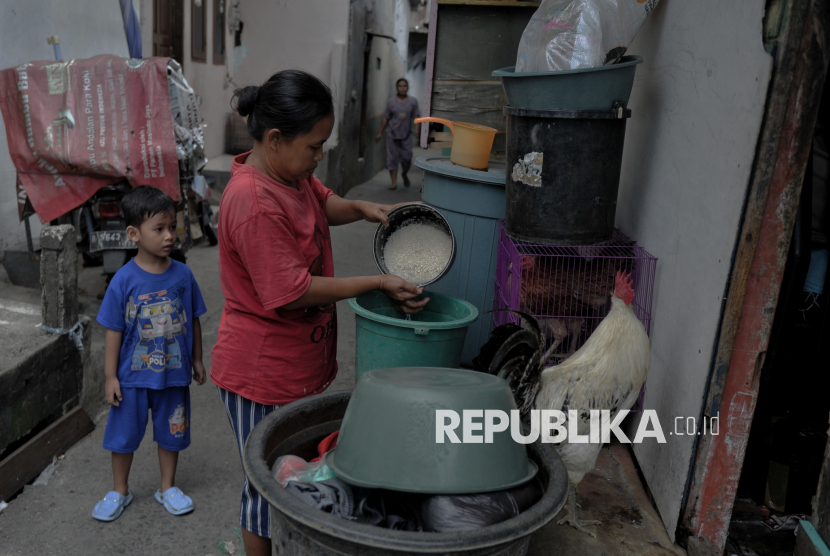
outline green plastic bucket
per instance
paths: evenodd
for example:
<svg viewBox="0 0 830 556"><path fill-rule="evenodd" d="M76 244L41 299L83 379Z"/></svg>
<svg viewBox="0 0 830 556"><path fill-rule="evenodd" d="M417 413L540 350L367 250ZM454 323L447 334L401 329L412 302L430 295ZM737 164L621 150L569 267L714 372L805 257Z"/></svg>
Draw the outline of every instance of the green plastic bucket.
<svg viewBox="0 0 830 556"><path fill-rule="evenodd" d="M424 310L411 316L411 320L407 320L404 314L398 312L390 298L382 292L371 292L348 300L349 306L356 314L356 354L355 373L356 381L367 371L396 367L438 367L455 368L459 367L468 326L478 319L478 310L469 302L449 296L432 292L424 292L423 296L431 299Z"/></svg>

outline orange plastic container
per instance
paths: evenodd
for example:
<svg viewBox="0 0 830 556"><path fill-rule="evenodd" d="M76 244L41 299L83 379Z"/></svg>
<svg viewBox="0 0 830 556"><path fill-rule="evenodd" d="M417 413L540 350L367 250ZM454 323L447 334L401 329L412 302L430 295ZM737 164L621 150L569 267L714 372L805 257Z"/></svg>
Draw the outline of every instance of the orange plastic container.
<svg viewBox="0 0 830 556"><path fill-rule="evenodd" d="M429 122L441 123L449 127L453 134L453 142L450 157L450 161L455 164L469 168L479 170L487 168L494 138L498 130L482 125L464 122L453 122L442 118L428 117L414 119L414 123Z"/></svg>

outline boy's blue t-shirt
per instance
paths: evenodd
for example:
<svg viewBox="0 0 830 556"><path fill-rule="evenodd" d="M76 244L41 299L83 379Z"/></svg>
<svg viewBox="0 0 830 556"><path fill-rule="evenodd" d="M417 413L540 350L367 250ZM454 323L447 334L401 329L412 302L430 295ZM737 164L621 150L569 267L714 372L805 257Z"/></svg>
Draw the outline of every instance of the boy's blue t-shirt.
<svg viewBox="0 0 830 556"><path fill-rule="evenodd" d="M123 332L117 375L121 387L160 389L190 385L192 375L191 358L193 342L192 320L204 314L206 309L199 287L191 271L186 265L172 260L167 270L160 274L148 273L131 260L113 276L108 287L96 320L105 328Z"/></svg>

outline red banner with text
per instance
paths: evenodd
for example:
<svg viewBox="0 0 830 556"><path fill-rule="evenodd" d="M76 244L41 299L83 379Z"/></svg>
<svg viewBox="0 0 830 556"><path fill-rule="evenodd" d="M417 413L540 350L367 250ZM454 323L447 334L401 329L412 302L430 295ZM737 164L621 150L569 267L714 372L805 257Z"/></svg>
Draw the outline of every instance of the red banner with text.
<svg viewBox="0 0 830 556"><path fill-rule="evenodd" d="M27 195L42 222L53 220L85 202L102 186L125 180L132 185L150 185L163 190L176 201L179 197L178 164L167 73L167 58L128 59L107 54L83 60L32 62L0 71L0 103L11 157L26 195L18 195L18 200L24 203Z"/></svg>

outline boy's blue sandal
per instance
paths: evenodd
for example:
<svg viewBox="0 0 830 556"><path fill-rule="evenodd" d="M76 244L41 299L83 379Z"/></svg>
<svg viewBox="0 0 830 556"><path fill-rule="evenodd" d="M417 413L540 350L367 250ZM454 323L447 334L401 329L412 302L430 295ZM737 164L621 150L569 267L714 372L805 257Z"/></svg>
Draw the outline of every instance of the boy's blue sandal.
<svg viewBox="0 0 830 556"><path fill-rule="evenodd" d="M174 515L182 515L194 510L194 506L192 500L187 496L177 487L172 487L163 493L159 490L156 491L155 498L159 503L164 505L165 509L170 513Z"/></svg>
<svg viewBox="0 0 830 556"><path fill-rule="evenodd" d="M124 508L132 502L133 498L131 492L125 496L115 491L110 491L104 498L96 504L92 513L92 517L101 521L112 521L118 518L122 513Z"/></svg>

